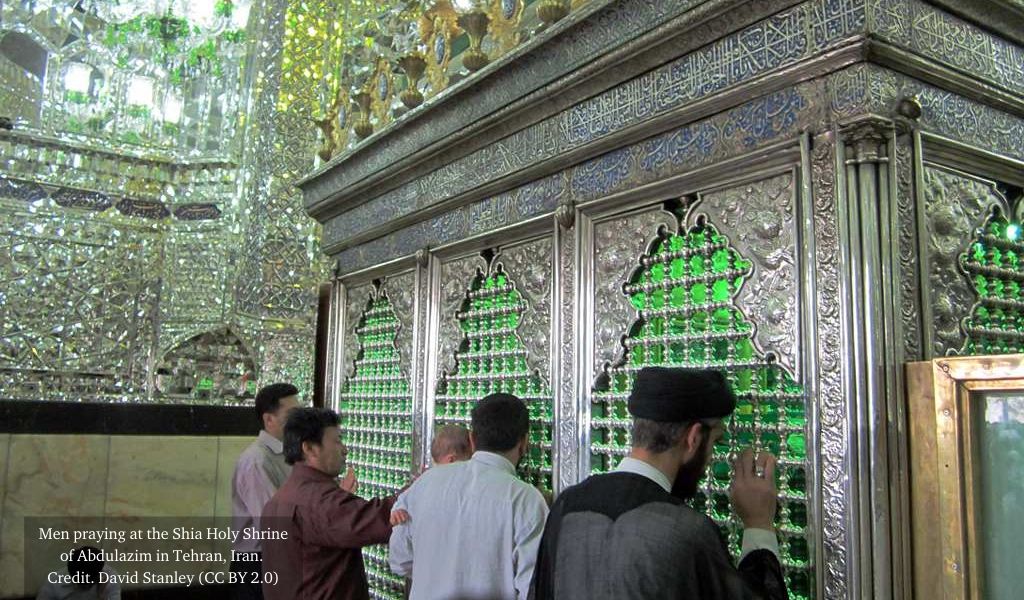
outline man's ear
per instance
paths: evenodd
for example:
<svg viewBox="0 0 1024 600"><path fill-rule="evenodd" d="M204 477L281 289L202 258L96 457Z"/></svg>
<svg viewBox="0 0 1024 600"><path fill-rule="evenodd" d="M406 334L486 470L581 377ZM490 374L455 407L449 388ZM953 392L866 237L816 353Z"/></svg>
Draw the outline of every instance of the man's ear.
<svg viewBox="0 0 1024 600"><path fill-rule="evenodd" d="M315 455L314 450L316 445L308 441L304 441L302 444L303 459L307 459Z"/></svg>
<svg viewBox="0 0 1024 600"><path fill-rule="evenodd" d="M703 441L703 427L701 423L696 422L687 427L680 443L684 456L684 460L690 460L700 448Z"/></svg>

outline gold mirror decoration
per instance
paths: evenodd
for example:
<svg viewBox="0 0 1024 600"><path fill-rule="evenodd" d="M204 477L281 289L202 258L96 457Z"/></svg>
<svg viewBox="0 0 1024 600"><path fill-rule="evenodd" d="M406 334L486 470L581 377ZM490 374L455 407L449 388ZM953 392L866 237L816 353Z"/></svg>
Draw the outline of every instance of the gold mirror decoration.
<svg viewBox="0 0 1024 600"><path fill-rule="evenodd" d="M378 55L373 73L367 84L371 95L371 112L376 117L378 126L382 127L391 121L391 107L393 87L392 65L383 57Z"/></svg>
<svg viewBox="0 0 1024 600"><path fill-rule="evenodd" d="M505 54L517 46L520 42L520 24L524 10L523 0L491 0L488 12L491 24L491 36L498 48L499 54Z"/></svg>
<svg viewBox="0 0 1024 600"><path fill-rule="evenodd" d="M411 52L399 58L398 63L406 77L407 83L406 87L400 94L400 98L403 104L410 109L414 109L423 103L424 97L418 88L418 84L423 75L427 65L427 62L422 52Z"/></svg>
<svg viewBox="0 0 1024 600"><path fill-rule="evenodd" d="M477 8L474 8L458 16L458 23L467 33L469 37L469 46L462 56L462 65L471 72L479 70L489 64L490 60L482 47L483 38L487 35L490 19L486 12Z"/></svg>

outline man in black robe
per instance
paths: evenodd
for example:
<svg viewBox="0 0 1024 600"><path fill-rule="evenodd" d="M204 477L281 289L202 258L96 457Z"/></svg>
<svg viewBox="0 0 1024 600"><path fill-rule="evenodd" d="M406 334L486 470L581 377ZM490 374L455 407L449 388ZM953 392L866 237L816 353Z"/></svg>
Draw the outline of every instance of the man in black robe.
<svg viewBox="0 0 1024 600"><path fill-rule="evenodd" d="M722 419L733 412L736 402L722 374L718 371L647 367L639 372L628 403L633 422L631 451L614 472L593 476L563 492L552 507L543 535L530 592L530 599L642 600L683 599L706 600L742 598L787 599L773 523L778 498L774 480L775 457L746 450L736 459L731 493L734 509L744 524L743 552L737 569L714 522L683 503L694 495L711 457L713 445L723 434Z"/></svg>

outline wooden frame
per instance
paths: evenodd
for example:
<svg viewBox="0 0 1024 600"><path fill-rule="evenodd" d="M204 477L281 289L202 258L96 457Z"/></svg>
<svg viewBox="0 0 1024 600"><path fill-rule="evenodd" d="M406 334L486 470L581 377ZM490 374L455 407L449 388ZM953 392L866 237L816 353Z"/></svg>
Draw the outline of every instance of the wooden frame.
<svg viewBox="0 0 1024 600"><path fill-rule="evenodd" d="M910 471L914 599L964 599L979 600L984 598L984 583L979 575L983 561L980 525L977 519L977 480L978 458L974 426L975 396L981 392L1024 391L1024 355L946 358L906 364L909 429Z"/></svg>

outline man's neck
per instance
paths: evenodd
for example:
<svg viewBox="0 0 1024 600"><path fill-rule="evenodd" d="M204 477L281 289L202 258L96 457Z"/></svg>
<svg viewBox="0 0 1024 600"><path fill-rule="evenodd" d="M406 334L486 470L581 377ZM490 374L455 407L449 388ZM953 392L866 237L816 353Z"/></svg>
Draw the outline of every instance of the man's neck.
<svg viewBox="0 0 1024 600"><path fill-rule="evenodd" d="M633 447L628 457L644 462L657 469L667 477L670 484L674 484L678 468L676 460L669 452L659 453L653 453L641 448Z"/></svg>

